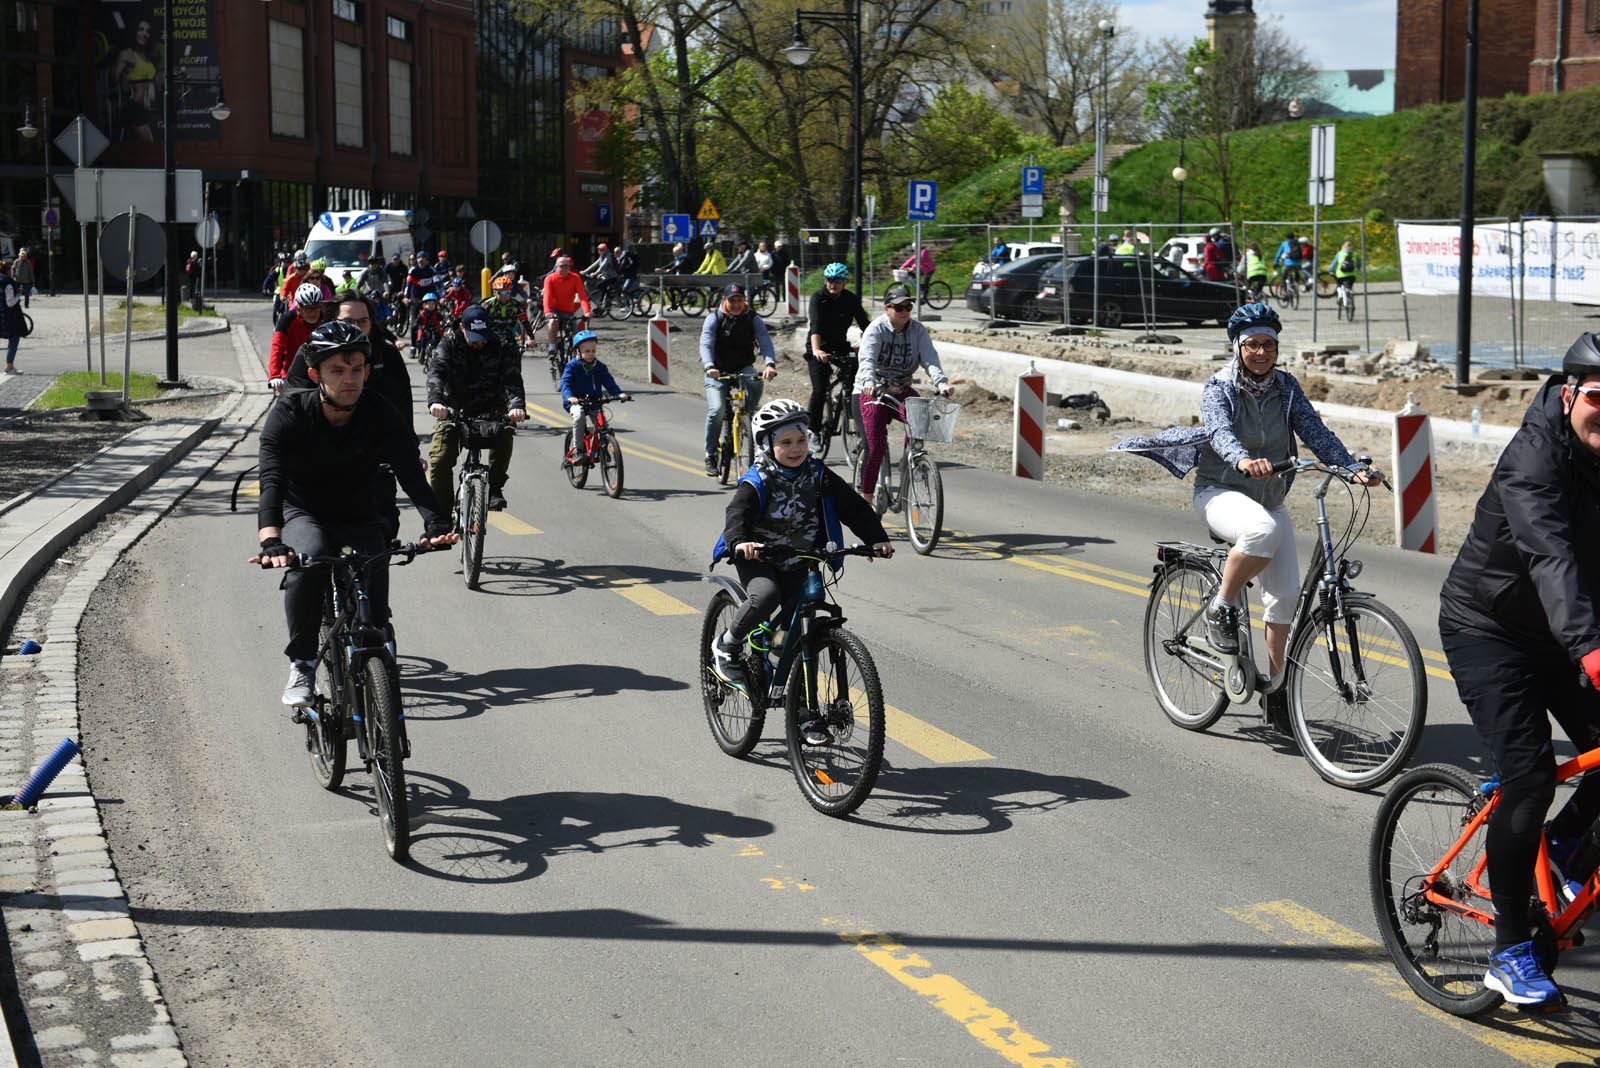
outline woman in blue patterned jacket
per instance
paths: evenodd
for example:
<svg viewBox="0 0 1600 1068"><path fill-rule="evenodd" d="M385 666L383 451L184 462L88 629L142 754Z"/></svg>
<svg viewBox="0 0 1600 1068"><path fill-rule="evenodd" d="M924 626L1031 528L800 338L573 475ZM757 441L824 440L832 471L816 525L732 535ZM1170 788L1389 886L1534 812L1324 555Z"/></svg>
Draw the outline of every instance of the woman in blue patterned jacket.
<svg viewBox="0 0 1600 1068"><path fill-rule="evenodd" d="M1249 302L1232 313L1227 328L1235 359L1204 384L1199 429L1177 428L1158 437L1123 441L1113 448L1144 453L1180 476L1196 468L1195 507L1215 535L1231 543L1218 595L1206 612L1208 640L1219 652L1231 654L1239 650L1237 598L1247 582L1259 577L1271 673L1276 676L1282 666L1301 578L1291 522L1284 502L1289 480L1272 472L1273 464L1294 455L1296 435L1322 462L1353 468L1355 459L1317 414L1295 377L1277 366L1279 317L1265 302ZM1267 697L1268 721L1287 722L1286 691ZM1374 469L1355 476L1360 483L1377 482L1380 474Z"/></svg>

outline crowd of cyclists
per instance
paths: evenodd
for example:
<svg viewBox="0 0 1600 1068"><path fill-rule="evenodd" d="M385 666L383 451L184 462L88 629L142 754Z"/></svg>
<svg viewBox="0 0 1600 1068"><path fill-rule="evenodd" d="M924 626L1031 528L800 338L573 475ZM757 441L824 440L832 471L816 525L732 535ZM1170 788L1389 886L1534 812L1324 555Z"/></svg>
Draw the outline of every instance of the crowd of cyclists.
<svg viewBox="0 0 1600 1068"><path fill-rule="evenodd" d="M1591 534L1600 527L1600 337L1584 333L1541 389L1495 469L1441 594L1439 632L1458 693L1490 754L1504 798L1488 824L1487 863L1496 916L1496 943L1482 982L1519 1008L1547 1012L1566 1004L1535 949L1529 903L1535 857L1545 833L1557 870L1591 866L1599 856L1600 777L1585 780L1547 826L1556 780L1551 715L1582 750L1600 745L1600 544ZM503 508L512 450L511 426L527 415L520 358L537 337L524 301L530 281L507 255L483 303L466 293L465 273L443 253L372 266L336 286L321 263L290 255L271 281L279 316L269 359L269 382L280 394L261 435L258 563L284 567L295 551L317 553L342 543L378 550L400 530L396 491L402 488L422 515L424 545L452 543L451 475L459 447L451 420L455 415L501 418L507 427L490 454L491 507ZM731 552L750 599L714 644L714 672L730 684L740 683L739 645L799 579L760 560L764 546L815 547L840 536L841 521L885 557L893 551L870 501L894 409L875 398L914 396L911 380L920 371L942 395L951 387L907 286L890 286L877 317L870 316L843 263L832 263L808 306L805 353L811 389L807 405L780 399L759 407L751 423L758 451L726 508L719 547ZM1217 592L1203 612L1209 643L1223 653L1239 650L1239 596L1247 582L1260 582L1270 667L1279 670L1299 579L1294 533L1283 501L1290 485L1273 467L1302 444L1365 484L1382 477L1370 464L1359 464L1317 415L1295 377L1277 364L1282 323L1270 305L1250 299L1227 322L1232 359L1205 383L1197 424L1121 444L1182 475L1196 471L1194 506L1208 530L1230 545ZM580 272L560 248L535 285L553 349L560 328L571 328L575 354L561 376L561 395L582 440L585 397L627 397L598 357L599 340L578 321L590 314L595 286L626 285L638 270L626 251L600 247L598 260ZM725 287L698 340L707 402L705 441L708 475L729 378L745 377L753 409L778 368L771 335L738 282ZM296 707L311 700L316 617L326 573L294 573L284 588L290 670L282 701ZM836 377L848 383L865 443L857 481L848 483L812 456L823 400ZM425 464L408 425L413 394L401 349L433 330L441 335L427 370L427 407L437 422ZM1273 264L1291 272L1314 263L1314 249L1287 233ZM1237 262L1251 281L1264 274L1265 260L1253 241ZM1281 696L1262 699L1265 722L1282 730L1288 711ZM1359 265L1348 241L1332 261L1339 278L1351 278Z"/></svg>

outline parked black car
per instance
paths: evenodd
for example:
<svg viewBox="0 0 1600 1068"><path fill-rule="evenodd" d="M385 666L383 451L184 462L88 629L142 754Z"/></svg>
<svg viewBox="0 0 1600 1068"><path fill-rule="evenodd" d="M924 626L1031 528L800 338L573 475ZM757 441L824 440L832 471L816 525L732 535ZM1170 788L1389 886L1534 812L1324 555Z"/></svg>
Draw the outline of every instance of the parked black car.
<svg viewBox="0 0 1600 1068"><path fill-rule="evenodd" d="M1046 253L1023 257L1002 266L993 276L974 277L966 290L966 305L970 310L987 314L990 309L990 291L993 290L995 317L1034 321L1040 318L1037 299L1040 289L1040 277L1052 267L1058 268L1064 257L1059 253Z"/></svg>
<svg viewBox="0 0 1600 1068"><path fill-rule="evenodd" d="M1114 328L1126 322L1142 322L1148 309L1152 322L1182 322L1193 327L1212 319L1223 325L1242 299L1233 285L1208 281L1159 258L1126 255L1106 257L1076 256L1066 263L1072 323L1090 323L1095 295L1095 271L1099 271L1099 323ZM1059 321L1062 313L1061 293L1062 269L1058 266L1041 274L1037 306L1042 318Z"/></svg>

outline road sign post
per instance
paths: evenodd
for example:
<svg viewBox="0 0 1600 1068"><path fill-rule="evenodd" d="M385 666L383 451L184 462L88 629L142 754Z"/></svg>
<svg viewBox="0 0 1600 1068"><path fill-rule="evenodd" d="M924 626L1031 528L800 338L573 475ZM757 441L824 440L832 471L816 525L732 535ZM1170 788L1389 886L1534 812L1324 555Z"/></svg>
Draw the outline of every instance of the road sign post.
<svg viewBox="0 0 1600 1068"><path fill-rule="evenodd" d="M1313 319L1312 342L1318 339L1318 305L1316 293L1316 259L1321 254L1320 237L1320 206L1334 204L1335 125L1330 124L1311 125L1310 156L1310 174L1308 182L1308 198L1313 210L1312 261L1306 268L1311 286Z"/></svg>

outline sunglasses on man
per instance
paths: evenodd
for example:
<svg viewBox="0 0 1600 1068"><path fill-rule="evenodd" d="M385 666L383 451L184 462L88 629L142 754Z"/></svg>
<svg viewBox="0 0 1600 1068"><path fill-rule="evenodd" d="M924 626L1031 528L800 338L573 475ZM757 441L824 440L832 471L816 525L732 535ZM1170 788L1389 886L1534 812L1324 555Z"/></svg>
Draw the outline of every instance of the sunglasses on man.
<svg viewBox="0 0 1600 1068"><path fill-rule="evenodd" d="M886 306L890 309L902 313L908 313L913 310L914 304L910 300Z"/></svg>

